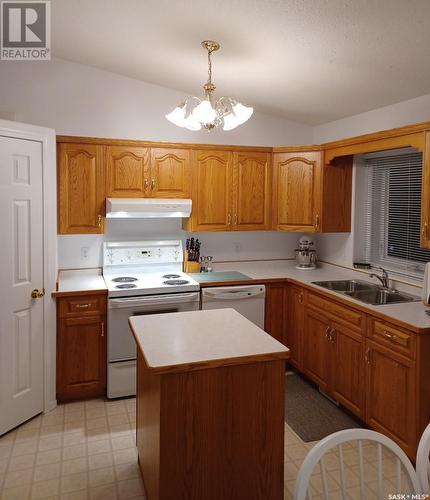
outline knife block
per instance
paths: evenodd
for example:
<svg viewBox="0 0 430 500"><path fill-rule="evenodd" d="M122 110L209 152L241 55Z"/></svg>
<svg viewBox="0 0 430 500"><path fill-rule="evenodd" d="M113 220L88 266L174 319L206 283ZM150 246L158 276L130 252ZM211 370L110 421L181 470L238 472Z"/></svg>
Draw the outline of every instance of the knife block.
<svg viewBox="0 0 430 500"><path fill-rule="evenodd" d="M188 260L188 252L186 251L185 253L183 267L183 271L186 273L199 273L200 271L200 266L199 262L191 261Z"/></svg>

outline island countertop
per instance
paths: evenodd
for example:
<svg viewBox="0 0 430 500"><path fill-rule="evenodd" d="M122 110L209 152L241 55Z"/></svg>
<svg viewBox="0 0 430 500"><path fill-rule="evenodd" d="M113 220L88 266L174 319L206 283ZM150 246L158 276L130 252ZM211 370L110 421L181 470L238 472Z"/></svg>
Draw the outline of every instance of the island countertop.
<svg viewBox="0 0 430 500"><path fill-rule="evenodd" d="M129 323L139 349L142 353L148 369L156 373L179 372L200 369L243 364L253 362L285 359L289 358L289 349L233 309L212 310L159 314L130 317Z"/></svg>

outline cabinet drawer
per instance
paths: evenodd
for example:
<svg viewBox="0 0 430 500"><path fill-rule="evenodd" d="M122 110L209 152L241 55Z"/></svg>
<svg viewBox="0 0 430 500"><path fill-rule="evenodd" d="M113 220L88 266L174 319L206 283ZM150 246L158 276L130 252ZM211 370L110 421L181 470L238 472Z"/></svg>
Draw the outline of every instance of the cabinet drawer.
<svg viewBox="0 0 430 500"><path fill-rule="evenodd" d="M72 317L85 315L89 313L92 314L104 314L106 307L106 300L105 296L99 295L91 295L87 296L81 296L61 298L59 302L59 317Z"/></svg>
<svg viewBox="0 0 430 500"><path fill-rule="evenodd" d="M414 334L389 323L370 317L369 322L368 334L369 338L381 345L391 348L391 349L409 357L415 359L416 347L416 338Z"/></svg>
<svg viewBox="0 0 430 500"><path fill-rule="evenodd" d="M364 322L364 315L356 311L351 309L347 306L335 303L331 301L325 299L315 294L309 293L307 299L307 304L319 309L326 313L334 315L341 320L345 321L351 325L355 325L357 328L362 329Z"/></svg>

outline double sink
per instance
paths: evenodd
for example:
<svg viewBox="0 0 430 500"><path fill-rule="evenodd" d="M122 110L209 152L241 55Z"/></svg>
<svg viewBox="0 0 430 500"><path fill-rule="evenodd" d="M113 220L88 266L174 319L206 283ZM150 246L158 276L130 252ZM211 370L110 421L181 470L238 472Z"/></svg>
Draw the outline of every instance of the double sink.
<svg viewBox="0 0 430 500"><path fill-rule="evenodd" d="M335 280L333 281L321 281L311 282L314 284L333 291L350 297L368 304L377 305L412 302L421 300L420 298L411 294L386 288L380 285L360 280Z"/></svg>

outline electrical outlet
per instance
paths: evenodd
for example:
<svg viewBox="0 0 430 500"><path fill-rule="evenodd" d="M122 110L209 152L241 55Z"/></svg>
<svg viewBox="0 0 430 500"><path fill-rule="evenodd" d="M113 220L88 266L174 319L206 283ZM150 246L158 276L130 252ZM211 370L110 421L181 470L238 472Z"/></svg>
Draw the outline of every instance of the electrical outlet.
<svg viewBox="0 0 430 500"><path fill-rule="evenodd" d="M89 251L89 247L81 247L81 258L82 260L86 260L88 257Z"/></svg>

